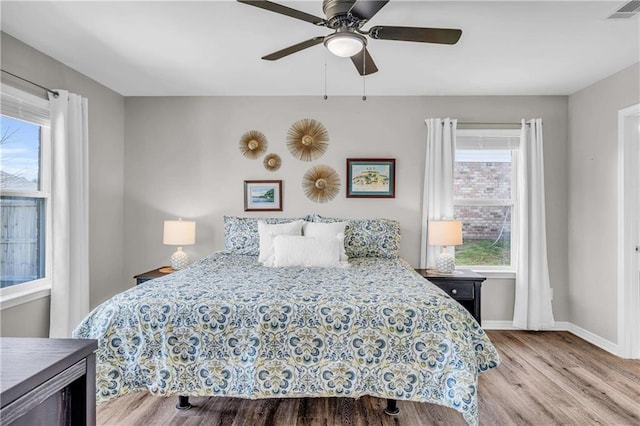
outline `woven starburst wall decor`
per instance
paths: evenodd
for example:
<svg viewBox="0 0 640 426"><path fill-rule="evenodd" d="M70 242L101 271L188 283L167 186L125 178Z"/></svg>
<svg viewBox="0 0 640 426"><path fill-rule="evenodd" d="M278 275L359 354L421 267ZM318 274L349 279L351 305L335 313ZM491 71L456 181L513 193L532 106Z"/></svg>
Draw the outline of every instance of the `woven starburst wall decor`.
<svg viewBox="0 0 640 426"><path fill-rule="evenodd" d="M250 130L242 135L239 142L239 148L242 154L246 157L252 159L256 159L266 152L268 144L267 140L264 134L256 130Z"/></svg>
<svg viewBox="0 0 640 426"><path fill-rule="evenodd" d="M303 161L312 161L322 156L326 151L328 147L329 135L325 127L318 121L311 119L301 119L293 124L288 131L287 136L287 146L291 154L296 158Z"/></svg>
<svg viewBox="0 0 640 426"><path fill-rule="evenodd" d="M311 200L320 203L324 203L330 201L338 194L340 187L340 179L338 173L331 167L324 165L319 165L311 168L307 171L303 177L302 185L306 196Z"/></svg>
<svg viewBox="0 0 640 426"><path fill-rule="evenodd" d="M281 158L278 154L273 153L269 153L271 154L266 155L263 161L263 164L266 170L270 171L274 171L278 170L281 166L282 163Z"/></svg>

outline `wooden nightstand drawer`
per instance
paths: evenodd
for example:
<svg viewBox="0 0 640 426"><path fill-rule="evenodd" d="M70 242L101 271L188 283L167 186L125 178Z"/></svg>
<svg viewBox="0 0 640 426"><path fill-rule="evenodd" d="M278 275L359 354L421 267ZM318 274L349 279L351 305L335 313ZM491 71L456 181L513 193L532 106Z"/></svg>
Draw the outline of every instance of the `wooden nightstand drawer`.
<svg viewBox="0 0 640 426"><path fill-rule="evenodd" d="M474 298L474 285L467 285L459 283L451 282L435 282L433 283L443 290L452 297L457 300L465 300Z"/></svg>
<svg viewBox="0 0 640 426"><path fill-rule="evenodd" d="M446 292L451 297L466 308L480 324L481 320L481 289L482 283L487 278L470 270L457 270L455 274L440 274L435 271L424 269L415 269L423 277Z"/></svg>

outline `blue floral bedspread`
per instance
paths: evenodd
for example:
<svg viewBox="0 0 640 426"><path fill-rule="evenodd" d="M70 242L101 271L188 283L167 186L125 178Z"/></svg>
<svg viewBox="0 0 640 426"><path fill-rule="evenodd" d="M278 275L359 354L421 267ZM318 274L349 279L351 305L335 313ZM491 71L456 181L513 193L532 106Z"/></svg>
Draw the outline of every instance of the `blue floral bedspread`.
<svg viewBox="0 0 640 426"><path fill-rule="evenodd" d="M499 364L499 355L480 326L464 308L418 274L403 259L364 258L350 259L350 268L267 268L258 263L256 256L216 253L172 274L147 282L115 296L95 309L74 331L74 337L98 339L99 343L96 359L98 402L133 392L146 390L155 395L228 396L247 398L302 397L359 397L363 395L440 404L460 411L469 425L477 423L477 375Z"/></svg>

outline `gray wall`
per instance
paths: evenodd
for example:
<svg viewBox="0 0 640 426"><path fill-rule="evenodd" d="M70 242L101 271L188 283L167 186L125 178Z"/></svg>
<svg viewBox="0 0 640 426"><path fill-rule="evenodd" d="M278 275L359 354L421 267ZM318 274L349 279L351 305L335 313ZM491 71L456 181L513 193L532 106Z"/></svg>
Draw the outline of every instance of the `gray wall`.
<svg viewBox="0 0 640 426"><path fill-rule="evenodd" d="M364 103L357 97L332 97L327 101L313 97L277 97L125 98L92 80L3 33L2 38L2 68L54 88L65 88L89 98L90 143L90 278L92 307L109 297L133 285L132 275L165 264L174 248L162 245L162 220L179 216L198 220L197 245L184 248L194 259L223 247L222 215L243 215L243 179L282 179L284 183L284 212L267 215L293 216L310 213L347 217L389 217L401 220L403 236L400 254L415 266L419 255L421 192L424 169L425 118L452 116L464 121L516 122L523 118L542 117L545 128L545 165L551 283L554 288L554 312L557 320L568 320L568 206L567 143L568 101L566 96L496 97L371 97ZM303 173L313 164L328 164L340 172L343 184L347 157L395 157L398 163L397 198L390 200L345 199L344 187L336 199L326 204L315 204L304 197L300 183ZM317 161L306 163L293 159L285 148L285 134L292 122L303 117L316 118L328 128L331 140L328 152ZM2 311L2 335L45 335L48 328L45 299ZM513 306L513 280L492 278L483 289L483 320L511 320ZM282 155L283 167L275 173L267 172L259 160L247 160L237 151L240 134L250 129L262 130L270 141L269 151ZM8 83L33 92L31 87L6 79Z"/></svg>
<svg viewBox="0 0 640 426"><path fill-rule="evenodd" d="M128 285L123 278L123 208L124 100L122 96L59 62L26 45L5 33L0 33L2 53L1 64L3 69L50 88L66 89L89 99L89 186L90 302L92 307L114 294L125 289ZM4 336L47 336L49 327L48 308L48 297L1 311L2 328L0 332ZM11 85L44 97L43 91L3 74L2 84Z"/></svg>
<svg viewBox="0 0 640 426"><path fill-rule="evenodd" d="M296 216L315 212L327 216L352 217L387 217L399 220L402 227L401 255L414 266L418 265L426 131L424 118L452 116L462 121L497 122L518 122L522 118L541 117L544 122L547 221L551 283L554 289L554 312L557 320L568 320L567 294L568 288L567 252L567 96L528 97L370 97L365 103L359 97L331 97L326 101L318 97L195 97L125 98L125 170L124 271L131 284L133 275L166 264L175 247L162 246L162 224L165 219L181 217L197 220L197 244L184 249L195 260L223 247L223 215L258 216ZM301 185L302 176L311 165L325 164L335 168L345 183L345 159L351 157L392 157L397 159L396 199L346 199L344 186L335 200L325 204L317 204L305 198ZM287 130L294 121L305 117L317 119L325 125L330 135L329 149L323 157L311 163L296 160L288 152L285 141ZM243 208L243 181L250 179L283 179L284 212L244 213ZM483 288L483 320L511 320L513 309L513 280L495 279L487 282ZM240 136L249 129L261 130L269 141L269 152L279 153L284 165L276 172L265 171L261 160L248 160L239 153L238 144Z"/></svg>
<svg viewBox="0 0 640 426"><path fill-rule="evenodd" d="M37 299L26 303L2 310L0 314L0 336L7 337L48 337L49 333L50 298L46 297Z"/></svg>
<svg viewBox="0 0 640 426"><path fill-rule="evenodd" d="M640 67L636 64L569 96L569 222L569 250L570 280L569 290L570 322L613 343L617 342L617 241L618 139L618 110L640 102Z"/></svg>

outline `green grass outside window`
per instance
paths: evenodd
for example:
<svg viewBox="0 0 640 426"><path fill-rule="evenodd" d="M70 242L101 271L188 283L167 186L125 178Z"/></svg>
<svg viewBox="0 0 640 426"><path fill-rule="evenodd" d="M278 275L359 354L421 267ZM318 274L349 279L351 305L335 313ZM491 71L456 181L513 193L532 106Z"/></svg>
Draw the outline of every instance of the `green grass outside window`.
<svg viewBox="0 0 640 426"><path fill-rule="evenodd" d="M456 247L455 256L457 265L490 266L510 266L510 241L478 240L465 240L463 245Z"/></svg>

